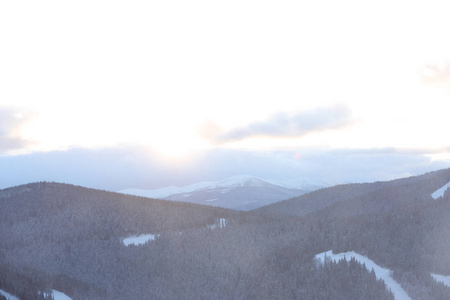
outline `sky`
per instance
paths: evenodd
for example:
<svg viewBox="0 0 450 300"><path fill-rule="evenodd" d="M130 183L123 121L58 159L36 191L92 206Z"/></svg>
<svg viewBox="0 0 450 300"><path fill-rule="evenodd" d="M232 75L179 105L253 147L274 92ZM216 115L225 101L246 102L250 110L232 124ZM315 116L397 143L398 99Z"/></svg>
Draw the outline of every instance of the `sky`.
<svg viewBox="0 0 450 300"><path fill-rule="evenodd" d="M0 7L0 188L40 180L65 182L112 190L129 187L146 188L185 184L240 174L246 174L284 182L306 182L330 184L382 180L414 175L450 166L450 143L446 134L450 126L450 41L447 37L450 21L447 1L197 1L82 1L1 1Z"/></svg>

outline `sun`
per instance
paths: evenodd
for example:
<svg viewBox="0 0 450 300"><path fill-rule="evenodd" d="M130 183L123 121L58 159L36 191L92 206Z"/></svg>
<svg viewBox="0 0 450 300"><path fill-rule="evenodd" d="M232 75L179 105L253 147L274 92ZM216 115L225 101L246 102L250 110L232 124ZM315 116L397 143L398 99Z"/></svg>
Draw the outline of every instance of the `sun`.
<svg viewBox="0 0 450 300"><path fill-rule="evenodd" d="M166 132L161 134L161 136L155 137L157 141L156 143L148 140L145 143L147 146L155 150L163 159L168 160L185 160L197 152L209 147L209 146L205 141L191 133L180 134L179 132L175 133Z"/></svg>

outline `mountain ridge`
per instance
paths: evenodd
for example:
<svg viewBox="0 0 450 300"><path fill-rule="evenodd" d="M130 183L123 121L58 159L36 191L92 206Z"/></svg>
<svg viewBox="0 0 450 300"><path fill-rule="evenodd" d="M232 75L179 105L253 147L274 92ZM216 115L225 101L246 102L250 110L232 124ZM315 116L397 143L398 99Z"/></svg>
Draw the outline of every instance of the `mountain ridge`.
<svg viewBox="0 0 450 300"><path fill-rule="evenodd" d="M411 196L412 199L423 197L427 199L432 199L432 194L438 189L450 181L450 168L426 173L421 175L402 178L386 181L380 181L369 183L362 183L344 184L321 189L293 198L285 200L256 209L257 213L270 214L276 214L296 216L302 216L332 207L338 207L340 202L351 201L361 202L365 200L376 199L380 199L380 193L385 193L385 202L400 203L394 198L398 193L402 194L404 190L413 189L417 193Z"/></svg>
<svg viewBox="0 0 450 300"><path fill-rule="evenodd" d="M250 210L255 208L310 192L310 190L290 188L278 185L262 179L249 175L239 175L230 177L217 181L205 181L181 187L176 187L172 186L153 190L133 189L126 189L118 191L120 193L167 200L188 202L228 208L240 210Z"/></svg>
<svg viewBox="0 0 450 300"><path fill-rule="evenodd" d="M450 258L447 253L450 242L450 194L447 190L435 201L431 195L449 181L450 169L394 181L344 185L323 189L284 203L293 204L288 212L269 210L238 211L196 204L146 198L86 188L67 184L40 182L0 190L0 289L24 299L41 299L38 293L52 289L62 292L74 299L330 299L394 299L383 282L376 279L375 274L356 261L348 263L342 261L317 263L315 256L331 249L334 253L356 252L370 259L376 264L392 270L392 276L413 300L448 299L450 288L434 279L431 274L450 275ZM125 245L124 238L145 235L154 237L145 243ZM310 199L314 209L305 212L305 199ZM223 223L227 226L210 226ZM279 207L276 203L268 208Z"/></svg>

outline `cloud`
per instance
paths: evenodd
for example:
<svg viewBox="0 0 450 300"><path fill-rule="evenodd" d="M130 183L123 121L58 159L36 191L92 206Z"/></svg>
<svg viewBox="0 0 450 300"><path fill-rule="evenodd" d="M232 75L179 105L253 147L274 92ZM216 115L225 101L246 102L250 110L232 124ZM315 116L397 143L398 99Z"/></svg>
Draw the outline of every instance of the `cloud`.
<svg viewBox="0 0 450 300"><path fill-rule="evenodd" d="M26 124L30 119L30 114L25 114L21 111L17 109L7 108L0 108L0 155L9 153L15 151L24 149L32 143L31 141L24 139L20 136L20 130L24 124Z"/></svg>
<svg viewBox="0 0 450 300"><path fill-rule="evenodd" d="M5 154L11 151L22 149L26 148L29 143L26 141L20 138L4 136L0 136L0 154Z"/></svg>
<svg viewBox="0 0 450 300"><path fill-rule="evenodd" d="M425 66L422 70L422 76L423 80L427 83L434 83L443 84L441 83L448 85L450 88L450 62L445 62L447 63L433 64L429 64Z"/></svg>
<svg viewBox="0 0 450 300"><path fill-rule="evenodd" d="M168 186L182 186L201 181L218 180L234 175L245 174L292 185L297 182L307 182L313 184L336 184L352 182L369 182L416 175L431 171L450 167L450 160L433 160L429 157L416 151L391 148L367 149L343 149L335 150L324 148L305 148L292 151L249 151L220 148L206 150L199 152L186 165L162 160L150 150L136 145L101 149L71 149L66 151L38 152L22 155L0 157L0 188L38 181L54 181L70 183L90 187L115 191L127 188L137 188L150 189ZM430 149L423 153L428 153L434 151Z"/></svg>
<svg viewBox="0 0 450 300"><path fill-rule="evenodd" d="M254 122L242 127L233 129L227 132L218 133L211 140L216 143L223 143L261 136L266 137L300 137L310 133L333 129L338 129L347 126L353 122L351 111L346 105L336 105L335 106L326 108L320 108L303 112L297 114L281 113L276 114L266 120L258 122ZM217 130L212 131L217 133Z"/></svg>

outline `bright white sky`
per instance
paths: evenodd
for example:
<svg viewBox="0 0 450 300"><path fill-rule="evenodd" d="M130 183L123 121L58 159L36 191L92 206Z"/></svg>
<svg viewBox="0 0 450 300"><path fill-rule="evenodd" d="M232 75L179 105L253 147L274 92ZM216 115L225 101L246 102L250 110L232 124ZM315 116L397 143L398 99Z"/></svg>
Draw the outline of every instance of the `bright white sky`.
<svg viewBox="0 0 450 300"><path fill-rule="evenodd" d="M72 147L107 147L130 143L150 146L169 156L186 155L189 151L214 147L230 147L240 149L276 149L310 147L365 149L391 147L431 153L436 157L449 158L450 98L450 41L448 37L450 4L446 1L357 1L210 1L59 1L1 1L0 7L0 108L14 114L15 125L7 124L0 128L0 141L22 140L25 146L4 148L3 152L12 154L27 151L66 149ZM279 115L291 120L300 115L300 128L293 129L275 117ZM334 110L341 122L335 128L319 125L335 117ZM275 121L278 132L271 131Z"/></svg>

